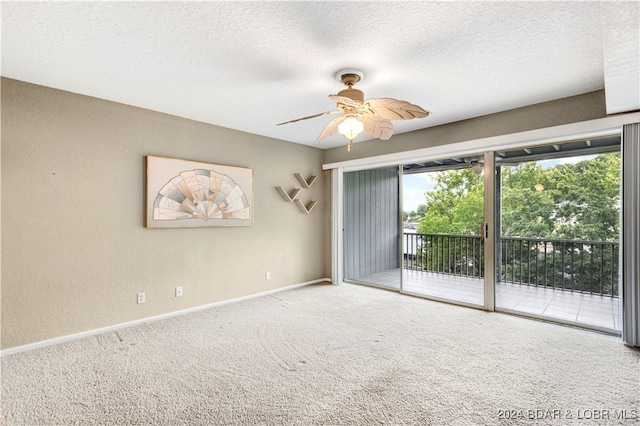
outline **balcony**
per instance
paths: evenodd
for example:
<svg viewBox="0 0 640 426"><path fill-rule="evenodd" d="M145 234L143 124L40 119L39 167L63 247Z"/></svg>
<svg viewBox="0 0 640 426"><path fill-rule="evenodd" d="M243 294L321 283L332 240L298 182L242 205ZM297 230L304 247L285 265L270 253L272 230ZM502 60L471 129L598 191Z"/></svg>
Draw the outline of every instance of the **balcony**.
<svg viewBox="0 0 640 426"><path fill-rule="evenodd" d="M563 240L529 238L501 237L499 247L499 271L495 289L497 309L520 312L537 317L552 319L609 331L618 330L622 327L619 320L618 273L619 245L615 242ZM476 305L483 305L484 295L484 243L479 236L404 233L403 291L411 293ZM357 280L388 287L399 288L399 271L398 269L361 277Z"/></svg>

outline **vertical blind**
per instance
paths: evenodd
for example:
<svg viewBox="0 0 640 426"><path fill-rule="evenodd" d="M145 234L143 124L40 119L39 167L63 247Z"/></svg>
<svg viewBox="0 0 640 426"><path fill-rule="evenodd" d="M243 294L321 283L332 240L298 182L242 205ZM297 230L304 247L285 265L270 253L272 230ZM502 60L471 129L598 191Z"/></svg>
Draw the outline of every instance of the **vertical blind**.
<svg viewBox="0 0 640 426"><path fill-rule="evenodd" d="M640 186L640 123L623 125L622 140L622 198L623 202L622 211L622 230L621 234L622 260L622 304L623 326L622 335L624 343L631 346L640 347L640 198L639 194Z"/></svg>

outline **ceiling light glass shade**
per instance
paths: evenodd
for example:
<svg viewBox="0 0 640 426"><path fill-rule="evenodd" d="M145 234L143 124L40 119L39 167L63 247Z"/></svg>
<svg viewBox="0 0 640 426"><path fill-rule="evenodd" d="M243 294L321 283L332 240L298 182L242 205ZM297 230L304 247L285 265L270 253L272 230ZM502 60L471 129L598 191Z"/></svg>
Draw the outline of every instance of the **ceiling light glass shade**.
<svg viewBox="0 0 640 426"><path fill-rule="evenodd" d="M364 127L363 123L354 117L349 117L341 123L338 127L338 131L348 139L353 140L359 133L363 131Z"/></svg>

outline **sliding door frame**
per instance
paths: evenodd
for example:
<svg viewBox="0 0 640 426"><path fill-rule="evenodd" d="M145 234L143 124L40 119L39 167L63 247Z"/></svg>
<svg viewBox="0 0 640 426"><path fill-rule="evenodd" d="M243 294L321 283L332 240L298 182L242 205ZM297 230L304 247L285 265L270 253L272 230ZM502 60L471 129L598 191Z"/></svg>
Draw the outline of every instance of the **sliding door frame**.
<svg viewBox="0 0 640 426"><path fill-rule="evenodd" d="M331 243L332 275L331 279L333 284L342 284L343 280L343 231L344 227L343 223L344 219L344 167L331 168L331 182L332 186L331 195Z"/></svg>
<svg viewBox="0 0 640 426"><path fill-rule="evenodd" d="M404 294L447 303L478 309L489 310L493 310L493 302L487 303L487 295L486 284L489 279L492 284L494 277L488 276L485 272L485 276L482 280L482 303L476 303L466 300L446 297L439 295L430 294L427 292L405 291L403 277L404 279L404 232L402 220L403 209L403 205L400 203L400 230L399 237L401 240L401 249L403 250L398 253L402 262L400 262L401 268L400 267L401 283L400 292ZM443 165L430 172L443 172L460 169L459 165L455 165L449 166ZM486 250L482 253L485 257L485 261L481 268L492 268L493 262L487 264L486 254ZM473 157L481 156L484 160L486 154L481 151L476 151L470 154ZM483 199L483 207L485 218L486 216L486 191L482 191L485 193L485 199ZM486 185L487 179L487 173L485 169L483 185ZM482 239L486 241L491 241L490 237L486 236ZM444 160L444 157L429 159L432 160ZM402 178L404 174L400 176L400 184L403 184ZM400 168L402 172L403 166L402 164ZM488 225L484 222L483 225ZM423 161L416 161L419 163ZM403 201L401 197L400 201Z"/></svg>
<svg viewBox="0 0 640 426"><path fill-rule="evenodd" d="M493 194L484 194L487 196L494 195L495 205L494 223L495 223L493 235L495 239L492 247L495 251L493 258L495 262L495 269L493 272L494 283L498 284L501 280L500 276L502 272L501 267L503 251L502 240L502 220L501 197L503 189L502 174L502 167L499 166L499 162L494 162L495 174L495 186ZM589 329L615 335L621 335L621 331L614 326L610 327L571 320L541 313L536 313L525 310L519 310L514 307L510 308L503 306L497 306L502 304L500 300L496 300L494 295L494 306L493 310L498 312L520 316L572 326L578 326L582 328ZM597 150L592 150L586 153L574 152L574 156L605 153L616 153L621 154L622 143L617 150L613 150L609 147ZM620 257L618 264L618 293L622 302L622 291L620 291L622 266L622 258ZM622 254L622 234L624 230L621 220L618 236ZM612 131L609 136L616 136L621 139L622 126L615 131ZM595 137L586 136L568 142L596 139ZM542 145L533 143L525 148L535 148ZM496 151L492 152L495 161L496 155ZM546 257L547 251L545 247L544 254ZM622 199L622 205L627 204ZM536 159L530 160L523 161L537 161ZM556 157L543 159L556 159ZM545 274L545 286L546 284L546 272ZM557 142L561 145L563 142ZM535 268L537 269L537 260Z"/></svg>
<svg viewBox="0 0 640 426"><path fill-rule="evenodd" d="M398 249L397 256L399 268L399 292L404 293L404 279L403 275L404 267L404 222L403 218L404 204L403 182L404 170L403 164L399 164L398 169L398 219Z"/></svg>
<svg viewBox="0 0 640 426"><path fill-rule="evenodd" d="M497 191L495 159L494 151L486 151L484 154L484 212L485 222L483 231L484 235L485 263L484 292L484 309L488 311L495 311L495 288L497 252L496 247L496 242L500 236L497 218Z"/></svg>

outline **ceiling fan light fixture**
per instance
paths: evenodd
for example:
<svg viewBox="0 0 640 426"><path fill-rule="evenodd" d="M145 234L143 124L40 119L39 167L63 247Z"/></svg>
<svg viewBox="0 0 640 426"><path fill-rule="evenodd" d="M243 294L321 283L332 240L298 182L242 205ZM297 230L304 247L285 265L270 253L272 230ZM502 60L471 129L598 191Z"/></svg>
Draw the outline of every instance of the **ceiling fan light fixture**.
<svg viewBox="0 0 640 426"><path fill-rule="evenodd" d="M352 116L345 119L338 127L338 132L345 136L348 139L352 141L359 133L363 131L364 127L363 123L356 118Z"/></svg>

